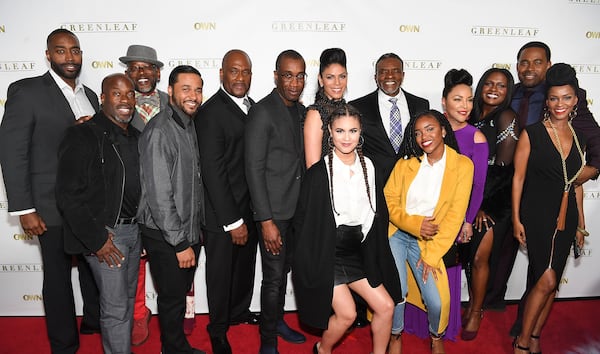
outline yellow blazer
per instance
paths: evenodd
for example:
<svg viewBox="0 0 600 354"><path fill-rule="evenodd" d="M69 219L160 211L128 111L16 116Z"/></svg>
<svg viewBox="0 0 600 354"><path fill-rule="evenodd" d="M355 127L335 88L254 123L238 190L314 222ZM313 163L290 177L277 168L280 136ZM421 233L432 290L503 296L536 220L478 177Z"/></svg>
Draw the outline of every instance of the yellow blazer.
<svg viewBox="0 0 600 354"><path fill-rule="evenodd" d="M406 213L406 198L408 190L414 179L420 167L420 162L414 157L407 160L402 159L397 162L384 188L384 192L389 212L389 235L400 229L416 237L421 251L421 258L428 264L442 270L436 282L442 302L442 317L440 321L440 333L446 328L448 321L450 298L448 280L442 258L455 240L464 220L470 197L473 180L473 163L468 157L459 154L453 149L445 145L446 163L439 199L434 211L435 223L439 225L439 231L432 240L426 241L420 237L420 229L424 216L416 215L410 215ZM409 281L407 301L425 310L419 290L409 270L408 275ZM421 160L426 157L422 155Z"/></svg>

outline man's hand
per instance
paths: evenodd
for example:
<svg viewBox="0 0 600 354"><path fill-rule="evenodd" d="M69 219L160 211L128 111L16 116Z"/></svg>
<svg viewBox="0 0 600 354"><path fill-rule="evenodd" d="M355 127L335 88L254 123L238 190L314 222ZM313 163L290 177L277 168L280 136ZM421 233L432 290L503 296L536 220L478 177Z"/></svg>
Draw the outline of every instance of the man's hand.
<svg viewBox="0 0 600 354"><path fill-rule="evenodd" d="M119 249L114 245L113 240L114 236L111 232L107 235L109 236L106 242L101 249L94 253L100 263L104 262L111 268L115 266L120 267L121 265L121 261L125 260L125 258Z"/></svg>
<svg viewBox="0 0 600 354"><path fill-rule="evenodd" d="M248 239L248 231L245 223L242 224L242 225L234 229L229 231L234 245L238 245L242 246L245 245Z"/></svg>
<svg viewBox="0 0 600 354"><path fill-rule="evenodd" d="M83 116L77 119L75 122L76 125L81 124L91 119L92 117L92 115L86 115L88 116Z"/></svg>
<svg viewBox="0 0 600 354"><path fill-rule="evenodd" d="M279 230L275 223L271 220L261 221L261 230L264 244L266 251L271 253L274 255L279 255L281 248L283 244Z"/></svg>
<svg viewBox="0 0 600 354"><path fill-rule="evenodd" d="M190 247L188 247L188 248L180 252L175 253L178 260L180 269L181 268L190 268L196 265L196 258L194 250Z"/></svg>
<svg viewBox="0 0 600 354"><path fill-rule="evenodd" d="M19 217L22 228L26 235L33 236L39 236L43 234L47 229L46 225L42 218L36 212L32 212L24 215L20 215Z"/></svg>

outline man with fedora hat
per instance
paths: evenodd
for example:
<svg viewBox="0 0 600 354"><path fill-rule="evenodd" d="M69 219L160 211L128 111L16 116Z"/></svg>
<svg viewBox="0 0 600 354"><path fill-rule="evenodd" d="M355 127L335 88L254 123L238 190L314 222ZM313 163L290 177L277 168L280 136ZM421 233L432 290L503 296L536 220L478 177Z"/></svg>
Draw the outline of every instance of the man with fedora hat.
<svg viewBox="0 0 600 354"><path fill-rule="evenodd" d="M146 123L166 107L169 101L168 94L157 89L157 84L160 80L160 71L164 64L157 59L157 53L155 49L144 45L130 45L127 50L127 54L118 59L127 66L125 74L134 82L136 103L131 125L140 131L144 129ZM137 346L145 342L149 336L148 324L152 314L146 306L145 299L146 294L145 285L147 259L144 254L140 259L138 282L134 310L131 344Z"/></svg>

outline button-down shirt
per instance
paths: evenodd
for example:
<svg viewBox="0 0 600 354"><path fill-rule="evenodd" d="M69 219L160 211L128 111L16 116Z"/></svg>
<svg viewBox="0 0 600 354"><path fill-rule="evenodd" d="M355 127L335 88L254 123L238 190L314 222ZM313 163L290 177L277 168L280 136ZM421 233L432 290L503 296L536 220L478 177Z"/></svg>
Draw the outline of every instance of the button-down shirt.
<svg viewBox="0 0 600 354"><path fill-rule="evenodd" d="M444 152L440 160L432 164L429 163L426 155L423 156L419 169L407 192L406 203L406 212L410 215L433 216L434 211L439 199L446 163L446 150L444 145Z"/></svg>

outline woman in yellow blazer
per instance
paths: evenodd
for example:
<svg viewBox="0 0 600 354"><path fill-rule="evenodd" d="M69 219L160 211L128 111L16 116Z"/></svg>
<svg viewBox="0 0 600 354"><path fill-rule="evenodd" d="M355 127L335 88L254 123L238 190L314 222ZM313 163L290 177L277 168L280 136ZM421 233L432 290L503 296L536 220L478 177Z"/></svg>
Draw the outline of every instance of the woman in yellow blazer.
<svg viewBox="0 0 600 354"><path fill-rule="evenodd" d="M444 353L442 338L448 323L450 296L447 274L442 258L454 242L464 219L470 196L473 176L473 165L470 159L458 153L458 147L452 130L446 118L438 111L432 110L420 114L408 124L399 154L405 157L396 163L384 190L390 218L390 246L395 259L404 296L408 301L428 311L429 328L433 353ZM389 348L389 354L399 353L401 349L401 334L404 328L404 303L396 305ZM411 268L414 275L413 281L408 280L407 264Z"/></svg>

